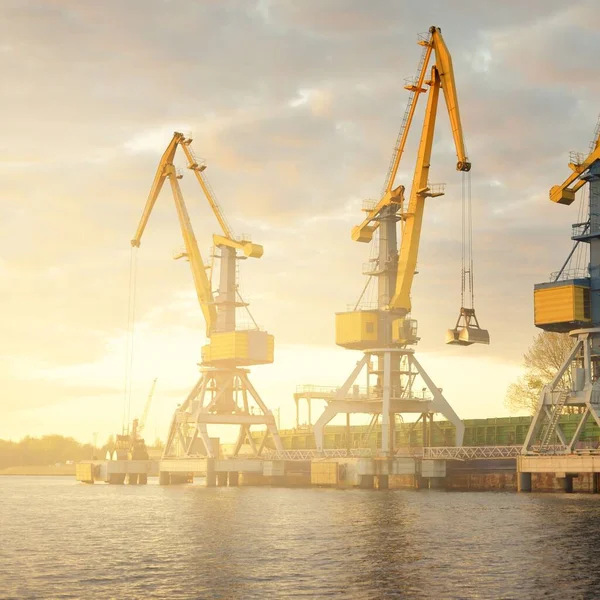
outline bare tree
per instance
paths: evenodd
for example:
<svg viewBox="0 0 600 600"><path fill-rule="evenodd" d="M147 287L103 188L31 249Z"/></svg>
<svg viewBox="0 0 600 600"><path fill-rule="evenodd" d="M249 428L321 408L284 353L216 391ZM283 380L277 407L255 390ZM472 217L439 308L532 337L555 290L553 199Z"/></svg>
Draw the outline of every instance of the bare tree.
<svg viewBox="0 0 600 600"><path fill-rule="evenodd" d="M524 363L525 373L508 387L505 399L505 406L512 411L517 411L525 409L532 414L537 406L542 388L554 378L562 365L574 347L576 340L567 334L548 332L542 332L534 338L533 343L524 356ZM563 386L571 386L571 374L568 369L564 376Z"/></svg>

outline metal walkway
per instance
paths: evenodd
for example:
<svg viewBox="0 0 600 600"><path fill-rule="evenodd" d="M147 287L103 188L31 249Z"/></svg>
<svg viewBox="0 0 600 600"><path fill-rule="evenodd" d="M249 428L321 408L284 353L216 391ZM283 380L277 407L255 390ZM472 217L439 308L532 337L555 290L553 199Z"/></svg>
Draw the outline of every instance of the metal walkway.
<svg viewBox="0 0 600 600"><path fill-rule="evenodd" d="M521 454L522 446L480 446L407 448L400 448L396 450L394 457L448 460L474 460L515 458ZM375 458L379 455L370 448L347 449L327 449L321 454L315 449L285 450L281 452L264 449L263 458L274 460L307 460L329 458L343 458L347 457L358 458Z"/></svg>

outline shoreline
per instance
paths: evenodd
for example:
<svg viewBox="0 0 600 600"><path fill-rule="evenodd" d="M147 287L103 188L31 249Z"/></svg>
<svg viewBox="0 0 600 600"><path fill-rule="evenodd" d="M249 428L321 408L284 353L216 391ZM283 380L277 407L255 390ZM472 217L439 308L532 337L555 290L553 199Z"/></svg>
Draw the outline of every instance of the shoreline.
<svg viewBox="0 0 600 600"><path fill-rule="evenodd" d="M9 476L13 475L20 476L75 476L75 464L71 465L62 465L58 466L54 465L38 465L16 466L8 467L0 470L0 476Z"/></svg>

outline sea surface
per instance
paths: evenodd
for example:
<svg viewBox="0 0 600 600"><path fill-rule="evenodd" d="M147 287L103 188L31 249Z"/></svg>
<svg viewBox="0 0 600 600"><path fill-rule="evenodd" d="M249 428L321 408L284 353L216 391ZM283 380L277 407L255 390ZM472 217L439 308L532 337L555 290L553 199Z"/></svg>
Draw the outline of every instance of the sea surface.
<svg viewBox="0 0 600 600"><path fill-rule="evenodd" d="M199 484L161 488L154 479L146 486L83 485L68 477L0 476L0 599L77 598L88 599L289 598L461 598L600 598L600 497L588 495L528 494L493 492L395 491L253 488L206 488Z"/></svg>

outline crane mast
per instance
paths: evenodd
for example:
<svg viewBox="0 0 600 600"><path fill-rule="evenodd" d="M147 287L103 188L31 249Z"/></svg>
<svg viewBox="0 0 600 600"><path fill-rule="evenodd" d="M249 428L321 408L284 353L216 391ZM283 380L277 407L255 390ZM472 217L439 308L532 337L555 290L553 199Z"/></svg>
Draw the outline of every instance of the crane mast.
<svg viewBox="0 0 600 600"><path fill-rule="evenodd" d="M277 448L282 448L274 418L250 382L246 366L273 363L274 337L257 327L244 329L238 326L236 312L238 308L249 308L239 294L237 279L237 261L248 258L261 258L264 248L244 237L235 237L204 174L206 164L196 158L191 145L192 139L176 131L160 160L137 230L131 242L132 248L138 248L152 212L165 181L169 180L185 250L174 258L186 258L189 262L198 303L205 320L208 343L202 347L201 376L189 395L176 411L166 442L163 457L177 459L200 455L214 458L216 451L208 436L207 424L236 425L240 427L236 455L245 441L250 443L256 455L260 454L249 431L251 425L266 425L265 438L271 435ZM194 174L221 229L221 233L213 235L215 256L219 261L219 283L215 294L199 248L179 183L180 175L174 165L175 154L179 146L183 151L189 168Z"/></svg>

